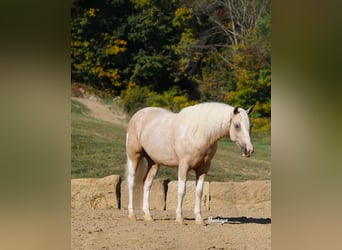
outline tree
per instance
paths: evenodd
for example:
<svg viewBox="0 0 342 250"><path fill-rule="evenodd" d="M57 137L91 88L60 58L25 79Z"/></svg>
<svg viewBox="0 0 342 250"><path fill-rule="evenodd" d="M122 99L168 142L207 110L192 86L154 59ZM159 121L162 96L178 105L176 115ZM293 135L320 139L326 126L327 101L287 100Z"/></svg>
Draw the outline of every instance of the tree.
<svg viewBox="0 0 342 250"><path fill-rule="evenodd" d="M270 0L221 0L217 1L205 0L129 0L112 0L96 1L72 0L71 53L71 64L72 81L86 83L97 88L108 89L117 95L122 94L132 113L136 108L146 105L157 105L169 107L175 110L194 101L217 101L226 102L232 105L246 107L256 103L254 117L270 117L271 62L270 57Z"/></svg>
<svg viewBox="0 0 342 250"><path fill-rule="evenodd" d="M127 50L127 42L121 32L125 29L125 20L131 6L124 1L117 0L97 1L91 1L73 0L71 11L72 16L71 35L72 40L71 45L71 65L72 81L77 82L87 83L102 89L111 89L115 91L120 91L121 85L121 81L120 77L123 69L120 67L120 63L124 56L123 56Z"/></svg>
<svg viewBox="0 0 342 250"><path fill-rule="evenodd" d="M192 39L186 48L188 53L180 59L188 65L183 71L187 73L193 73L192 78L198 85L201 95L201 100L205 101L209 100L224 101L233 105L246 107L253 104L257 104L256 111L256 116L270 116L270 107L265 103L270 103L270 25L269 0L258 1L240 0L227 0L223 1L203 1L190 3L194 14L189 26L191 27L189 33Z"/></svg>

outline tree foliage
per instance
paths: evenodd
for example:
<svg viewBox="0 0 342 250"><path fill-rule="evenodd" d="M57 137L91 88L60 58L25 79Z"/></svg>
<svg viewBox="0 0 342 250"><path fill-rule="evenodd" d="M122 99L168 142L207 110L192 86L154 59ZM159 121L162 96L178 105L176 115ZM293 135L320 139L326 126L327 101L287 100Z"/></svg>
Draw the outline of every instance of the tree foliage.
<svg viewBox="0 0 342 250"><path fill-rule="evenodd" d="M256 104L254 119L269 118L271 104L270 93L271 89L270 32L270 0L255 1L245 0L223 0L217 1L201 0L197 1L189 0L111 0L97 1L72 0L71 49L71 65L72 81L87 84L97 88L110 90L116 95L121 95L127 111L133 112L144 106L164 106L176 111L185 106L202 101L221 101L232 105L246 107Z"/></svg>

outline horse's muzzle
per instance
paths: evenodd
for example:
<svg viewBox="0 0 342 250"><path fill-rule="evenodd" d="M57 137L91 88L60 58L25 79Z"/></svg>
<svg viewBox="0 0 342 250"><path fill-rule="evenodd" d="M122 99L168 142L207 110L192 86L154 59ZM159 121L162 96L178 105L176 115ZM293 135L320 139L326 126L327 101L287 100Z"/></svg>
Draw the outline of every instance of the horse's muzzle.
<svg viewBox="0 0 342 250"><path fill-rule="evenodd" d="M249 145L251 146L243 145L241 148L241 150L242 156L249 157L253 154L254 151L253 146Z"/></svg>

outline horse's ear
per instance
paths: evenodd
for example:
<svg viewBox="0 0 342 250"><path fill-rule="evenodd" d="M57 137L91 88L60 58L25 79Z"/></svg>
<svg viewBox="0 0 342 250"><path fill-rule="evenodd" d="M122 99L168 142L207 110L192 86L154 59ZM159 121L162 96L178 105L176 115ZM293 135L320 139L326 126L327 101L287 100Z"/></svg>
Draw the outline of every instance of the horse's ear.
<svg viewBox="0 0 342 250"><path fill-rule="evenodd" d="M238 109L240 108L236 107L235 107L233 111L233 114L238 114L239 113Z"/></svg>
<svg viewBox="0 0 342 250"><path fill-rule="evenodd" d="M249 114L253 111L254 107L254 105L251 106L251 107L246 110L247 114Z"/></svg>

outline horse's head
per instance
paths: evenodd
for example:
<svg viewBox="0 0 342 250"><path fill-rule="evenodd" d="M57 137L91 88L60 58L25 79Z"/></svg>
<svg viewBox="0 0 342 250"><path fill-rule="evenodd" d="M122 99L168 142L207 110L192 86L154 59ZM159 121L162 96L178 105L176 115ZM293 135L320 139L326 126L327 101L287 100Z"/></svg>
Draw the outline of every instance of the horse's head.
<svg viewBox="0 0 342 250"><path fill-rule="evenodd" d="M240 147L242 155L248 157L250 157L254 151L253 146L251 142L251 134L250 136L251 128L251 123L248 115L253 111L254 105L247 110L245 110L241 108L235 107L231 115L231 121L229 131L230 137L232 141L236 142L236 144Z"/></svg>

